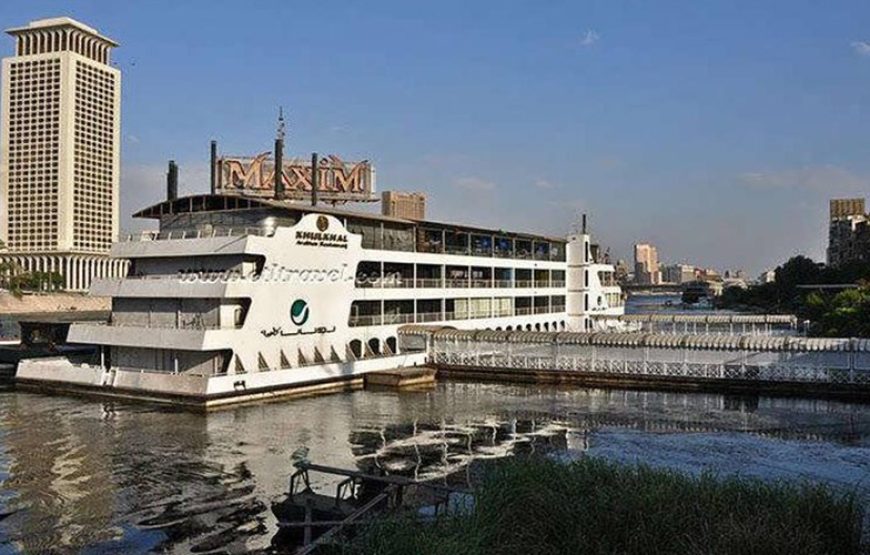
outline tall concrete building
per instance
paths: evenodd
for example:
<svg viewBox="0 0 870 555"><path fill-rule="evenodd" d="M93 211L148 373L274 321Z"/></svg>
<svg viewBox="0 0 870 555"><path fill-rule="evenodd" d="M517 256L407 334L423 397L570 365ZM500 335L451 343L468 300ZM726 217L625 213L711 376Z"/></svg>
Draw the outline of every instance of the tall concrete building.
<svg viewBox="0 0 870 555"><path fill-rule="evenodd" d="M635 272L635 283L648 285L661 283L661 275L656 247L650 244L644 243L634 244Z"/></svg>
<svg viewBox="0 0 870 555"><path fill-rule="evenodd" d="M6 30L16 40L15 55L2 60L2 130L0 134L0 239L6 244L6 252L0 254L28 272L53 272L62 275L67 290L86 290L94 277L113 277L125 273L125 263L106 257L112 242L117 238L119 222L120 92L120 71L110 65L110 52L117 44L94 29L67 17L33 21L26 26Z"/></svg>
<svg viewBox="0 0 870 555"><path fill-rule="evenodd" d="M426 194L415 192L385 191L382 194L382 215L415 220L425 220L425 214Z"/></svg>
<svg viewBox="0 0 870 555"><path fill-rule="evenodd" d="M829 239L827 251L827 265L834 267L838 267L851 262L870 262L870 215L865 213L865 198L851 198L849 199L831 199L829 206Z"/></svg>
<svg viewBox="0 0 870 555"><path fill-rule="evenodd" d="M674 265L665 266L662 275L662 281L668 283L681 284L691 282L695 280L697 276L696 268L694 266L685 264L672 264Z"/></svg>

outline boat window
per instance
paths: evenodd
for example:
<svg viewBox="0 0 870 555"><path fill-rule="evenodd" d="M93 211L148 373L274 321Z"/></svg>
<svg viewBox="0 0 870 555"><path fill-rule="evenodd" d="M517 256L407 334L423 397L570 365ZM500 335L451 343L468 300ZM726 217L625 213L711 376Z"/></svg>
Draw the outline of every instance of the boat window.
<svg viewBox="0 0 870 555"><path fill-rule="evenodd" d="M440 253L444 251L444 234L443 230L438 229L418 228L417 235L417 252Z"/></svg>
<svg viewBox="0 0 870 555"><path fill-rule="evenodd" d="M386 347L389 352L393 354L398 354L397 347L397 341L396 337L389 337L386 341Z"/></svg>
<svg viewBox="0 0 870 555"><path fill-rule="evenodd" d="M367 350L373 357L381 354L380 346L380 340L377 338L370 338L367 344L368 348Z"/></svg>
<svg viewBox="0 0 870 555"><path fill-rule="evenodd" d="M513 256L513 241L510 237L497 236L495 239L493 248L494 252L494 256L502 258L509 258Z"/></svg>
<svg viewBox="0 0 870 555"><path fill-rule="evenodd" d="M534 241L534 258L537 260L549 260L549 254L550 246L548 242L538 241Z"/></svg>
<svg viewBox="0 0 870 555"><path fill-rule="evenodd" d="M515 239L515 257L521 259L530 259L532 256L532 241L523 239Z"/></svg>
<svg viewBox="0 0 870 555"><path fill-rule="evenodd" d="M492 256L492 237L489 235L481 235L475 234L471 236L472 254L478 256Z"/></svg>
<svg viewBox="0 0 870 555"><path fill-rule="evenodd" d="M358 339L354 339L349 343L351 353L355 359L360 359L363 357L362 346L362 341Z"/></svg>

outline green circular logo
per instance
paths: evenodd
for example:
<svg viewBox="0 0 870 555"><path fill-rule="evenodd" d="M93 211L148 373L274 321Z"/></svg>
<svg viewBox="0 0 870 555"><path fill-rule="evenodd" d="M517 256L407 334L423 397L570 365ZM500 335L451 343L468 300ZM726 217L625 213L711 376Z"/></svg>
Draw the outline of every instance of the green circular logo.
<svg viewBox="0 0 870 555"><path fill-rule="evenodd" d="M295 325L300 326L304 325L307 321L309 316L309 309L306 302L300 299L296 299L292 304L290 310L290 314L291 320Z"/></svg>

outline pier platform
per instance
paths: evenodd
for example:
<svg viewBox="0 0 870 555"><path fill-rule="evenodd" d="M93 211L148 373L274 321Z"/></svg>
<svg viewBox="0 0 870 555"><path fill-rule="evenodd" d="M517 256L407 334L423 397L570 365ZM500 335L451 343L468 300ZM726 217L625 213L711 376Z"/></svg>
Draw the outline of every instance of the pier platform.
<svg viewBox="0 0 870 555"><path fill-rule="evenodd" d="M437 371L433 368L429 367L406 367L395 369L371 372L365 375L365 388L387 388L400 389L433 385L435 383Z"/></svg>
<svg viewBox="0 0 870 555"><path fill-rule="evenodd" d="M712 334L675 334L632 332L555 332L445 329L435 331L417 328L406 328L399 331L402 341L410 335L427 345L431 363L438 371L439 377L508 382L533 382L571 384L589 387L606 387L713 391L834 397L865 402L870 401L870 338L821 338L786 336Z"/></svg>

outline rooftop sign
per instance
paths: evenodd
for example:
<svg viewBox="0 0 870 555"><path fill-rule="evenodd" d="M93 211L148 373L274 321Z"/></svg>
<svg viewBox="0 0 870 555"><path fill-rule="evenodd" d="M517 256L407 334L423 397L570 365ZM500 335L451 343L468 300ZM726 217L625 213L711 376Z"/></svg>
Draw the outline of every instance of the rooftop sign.
<svg viewBox="0 0 870 555"><path fill-rule="evenodd" d="M318 199L325 201L375 201L375 170L369 161L346 162L333 154L318 161ZM254 157L222 157L217 159L217 193L259 197L275 197L275 171L274 162L269 153L265 152ZM288 159L283 162L282 180L284 185L284 198L293 199L306 199L311 197L312 187L312 170L310 161L302 159Z"/></svg>

